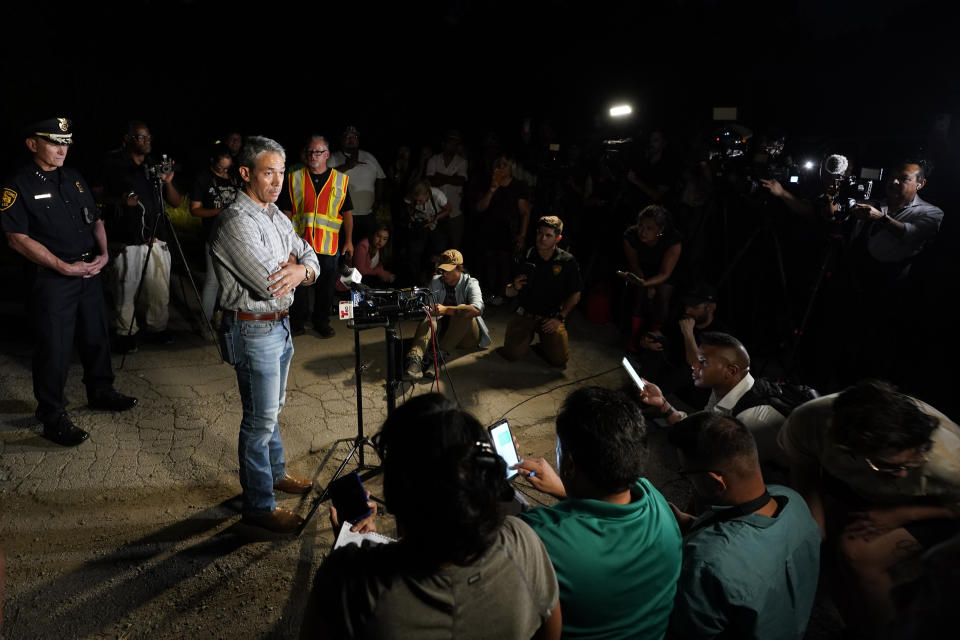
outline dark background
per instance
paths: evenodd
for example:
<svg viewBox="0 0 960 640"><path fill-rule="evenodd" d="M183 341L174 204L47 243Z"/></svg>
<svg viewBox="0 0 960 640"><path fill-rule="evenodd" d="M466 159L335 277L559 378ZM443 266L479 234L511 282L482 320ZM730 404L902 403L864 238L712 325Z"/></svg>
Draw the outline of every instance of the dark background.
<svg viewBox="0 0 960 640"><path fill-rule="evenodd" d="M957 112L957 72L951 19L942 2L722 2L718 0L672 0L656 3L443 0L411 3L262 2L256 3L134 0L116 5L38 3L7 9L2 67L4 148L20 148L19 126L31 121L64 113L76 122L75 166L117 144L125 121L142 118L154 129L156 151L180 152L210 142L231 126L296 145L309 129L336 136L346 123L360 127L362 146L385 154L401 142L434 141L444 128L457 127L470 139L491 125L507 140L518 134L522 116L550 121L559 138L571 139L608 126L604 110L616 99L629 99L638 111L631 128L708 126L713 106L738 106L739 121L757 130L776 125L796 136L848 140L869 157L894 144L905 147L923 139L935 114Z"/></svg>

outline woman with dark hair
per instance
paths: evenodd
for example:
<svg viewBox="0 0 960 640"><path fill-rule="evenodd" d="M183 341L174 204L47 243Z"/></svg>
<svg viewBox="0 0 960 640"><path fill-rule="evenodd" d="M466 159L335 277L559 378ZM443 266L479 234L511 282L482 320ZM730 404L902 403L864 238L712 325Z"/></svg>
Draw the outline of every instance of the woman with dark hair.
<svg viewBox="0 0 960 640"><path fill-rule="evenodd" d="M386 509L396 517L400 541L390 544L341 547L330 554L318 570L300 638L551 638L560 638L560 617L557 580L550 560L537 535L519 519L503 516L498 503L510 493L504 460L492 451L485 429L471 416L437 393L416 396L392 412L374 440L382 461Z"/></svg>
<svg viewBox="0 0 960 640"><path fill-rule="evenodd" d="M387 261L387 253L385 249L391 237L390 225L380 223L370 236L357 243L353 259L353 265L363 277L363 283L374 288L384 287L395 281L396 275L384 268ZM347 289L337 279L337 287L341 290Z"/></svg>
<svg viewBox="0 0 960 640"><path fill-rule="evenodd" d="M219 283L213 268L213 263L209 248L209 240L218 215L235 200L239 188L235 176L235 170L230 148L219 144L213 151L209 159L209 168L198 176L190 193L189 207L191 215L202 219L202 234L206 259L206 275L201 298L202 307L207 320L212 322L219 289Z"/></svg>
<svg viewBox="0 0 960 640"><path fill-rule="evenodd" d="M672 278L682 250L681 237L673 227L668 210L660 205L649 205L639 213L636 225L630 227L624 232L623 247L629 270L617 272L627 283L640 288L634 307L631 325L631 345L637 345L642 331L658 334L666 318L673 289Z"/></svg>

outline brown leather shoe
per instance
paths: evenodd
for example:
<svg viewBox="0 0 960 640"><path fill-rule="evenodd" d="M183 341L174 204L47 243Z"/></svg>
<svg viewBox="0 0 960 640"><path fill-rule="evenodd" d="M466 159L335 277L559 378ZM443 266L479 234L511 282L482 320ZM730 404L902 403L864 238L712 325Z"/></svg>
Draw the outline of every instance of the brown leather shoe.
<svg viewBox="0 0 960 640"><path fill-rule="evenodd" d="M281 507L277 507L269 514L261 516L243 515L243 521L247 524L264 528L277 533L295 533L305 521L295 513Z"/></svg>
<svg viewBox="0 0 960 640"><path fill-rule="evenodd" d="M274 484L274 490L294 494L308 494L314 486L310 480L286 474L282 480Z"/></svg>

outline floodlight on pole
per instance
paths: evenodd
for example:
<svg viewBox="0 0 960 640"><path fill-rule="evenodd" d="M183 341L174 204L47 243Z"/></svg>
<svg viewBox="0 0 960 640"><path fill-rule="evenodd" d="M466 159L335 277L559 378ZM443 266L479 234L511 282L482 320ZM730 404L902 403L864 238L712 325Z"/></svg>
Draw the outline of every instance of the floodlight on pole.
<svg viewBox="0 0 960 640"><path fill-rule="evenodd" d="M620 117L624 117L632 113L632 106L625 104L621 105L617 105L610 108L609 112L610 116L615 118Z"/></svg>

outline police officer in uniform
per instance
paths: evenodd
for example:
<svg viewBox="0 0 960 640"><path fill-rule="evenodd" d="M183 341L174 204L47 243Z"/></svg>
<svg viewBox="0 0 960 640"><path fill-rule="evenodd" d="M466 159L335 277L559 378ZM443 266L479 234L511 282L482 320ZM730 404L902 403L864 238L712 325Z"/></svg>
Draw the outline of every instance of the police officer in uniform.
<svg viewBox="0 0 960 640"><path fill-rule="evenodd" d="M107 314L99 274L108 262L106 234L90 189L77 171L62 167L72 140L71 123L65 118L54 118L33 124L27 129L25 142L33 160L3 184L0 223L10 247L38 266L31 296L31 324L37 329L33 364L34 393L39 405L35 414L44 426L44 437L64 446L78 445L88 438L88 434L74 424L66 411L65 384L76 333L89 407L98 410L121 411L135 407L137 400L114 391L110 356Z"/></svg>

